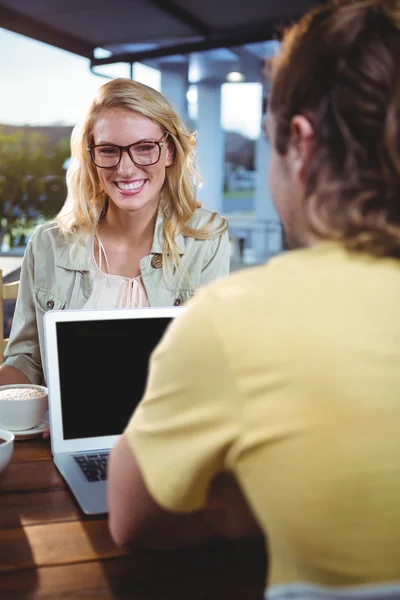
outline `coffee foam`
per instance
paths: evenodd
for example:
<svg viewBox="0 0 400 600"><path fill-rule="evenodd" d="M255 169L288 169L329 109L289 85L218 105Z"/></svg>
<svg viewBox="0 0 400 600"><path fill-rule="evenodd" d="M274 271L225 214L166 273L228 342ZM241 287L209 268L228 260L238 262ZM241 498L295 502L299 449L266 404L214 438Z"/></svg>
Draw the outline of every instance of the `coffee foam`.
<svg viewBox="0 0 400 600"><path fill-rule="evenodd" d="M44 395L44 391L34 388L10 388L6 389L0 390L0 400L22 400L36 398L40 397Z"/></svg>

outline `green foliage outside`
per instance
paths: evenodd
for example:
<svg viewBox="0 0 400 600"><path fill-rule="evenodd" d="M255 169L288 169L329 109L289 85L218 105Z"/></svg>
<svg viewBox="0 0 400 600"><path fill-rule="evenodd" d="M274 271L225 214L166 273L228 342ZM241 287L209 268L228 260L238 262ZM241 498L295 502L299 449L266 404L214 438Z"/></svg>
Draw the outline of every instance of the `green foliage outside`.
<svg viewBox="0 0 400 600"><path fill-rule="evenodd" d="M66 195L65 170L63 166L70 153L69 144L69 139L64 139L55 144L42 134L35 132L27 133L22 131L10 134L3 132L0 128L0 247L6 235L9 246L24 245L26 236L32 231L38 222L53 218L63 205Z"/></svg>
<svg viewBox="0 0 400 600"><path fill-rule="evenodd" d="M229 199L240 198L246 198L251 194L253 193L253 190L235 190L233 191L225 191L224 193L224 197L229 200Z"/></svg>

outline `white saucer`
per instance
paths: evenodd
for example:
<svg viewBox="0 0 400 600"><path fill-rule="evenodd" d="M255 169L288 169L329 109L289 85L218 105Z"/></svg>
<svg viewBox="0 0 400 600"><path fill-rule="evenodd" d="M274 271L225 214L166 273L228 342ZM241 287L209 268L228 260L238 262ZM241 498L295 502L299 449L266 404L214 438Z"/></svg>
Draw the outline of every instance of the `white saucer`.
<svg viewBox="0 0 400 600"><path fill-rule="evenodd" d="M45 430L49 427L49 423L44 421L35 427L25 430L20 430L11 432L15 434L15 440L23 440L33 438L42 435Z"/></svg>

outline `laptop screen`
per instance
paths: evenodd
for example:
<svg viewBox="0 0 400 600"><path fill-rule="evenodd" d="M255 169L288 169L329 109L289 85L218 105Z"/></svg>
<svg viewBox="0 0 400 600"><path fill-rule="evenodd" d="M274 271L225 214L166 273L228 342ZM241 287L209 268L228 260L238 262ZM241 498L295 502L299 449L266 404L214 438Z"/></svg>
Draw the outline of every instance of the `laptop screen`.
<svg viewBox="0 0 400 600"><path fill-rule="evenodd" d="M138 403L142 398L147 380L149 358L171 320L170 316L157 318L144 318L60 322L56 324L59 361L61 402L64 440L74 439L118 435L122 433Z"/></svg>

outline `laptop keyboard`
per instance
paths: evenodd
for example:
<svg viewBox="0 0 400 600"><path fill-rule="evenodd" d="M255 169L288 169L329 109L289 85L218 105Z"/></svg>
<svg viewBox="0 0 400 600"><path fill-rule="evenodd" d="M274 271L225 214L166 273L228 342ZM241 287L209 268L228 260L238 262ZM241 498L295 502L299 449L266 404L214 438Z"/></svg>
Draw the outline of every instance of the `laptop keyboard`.
<svg viewBox="0 0 400 600"><path fill-rule="evenodd" d="M72 456L89 482L97 482L106 480L107 470L107 462L109 454L108 452L102 452L102 453L79 455Z"/></svg>

